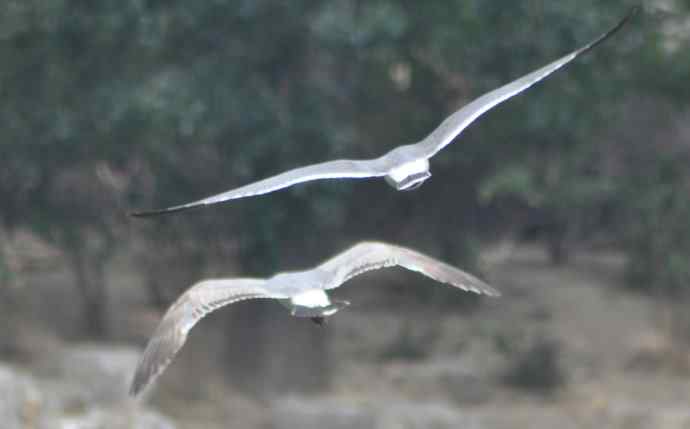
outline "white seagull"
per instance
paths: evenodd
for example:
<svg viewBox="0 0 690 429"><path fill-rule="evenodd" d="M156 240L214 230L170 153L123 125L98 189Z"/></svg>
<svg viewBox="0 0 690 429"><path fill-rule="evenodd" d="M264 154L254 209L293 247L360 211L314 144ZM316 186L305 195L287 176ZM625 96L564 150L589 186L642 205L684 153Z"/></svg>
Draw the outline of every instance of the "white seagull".
<svg viewBox="0 0 690 429"><path fill-rule="evenodd" d="M338 287L351 278L368 271L388 267L399 266L422 274L438 281L449 284L463 290L491 296L500 296L499 292L479 279L461 270L423 254L407 248L381 242L361 242L312 269L279 273L267 279L251 278L213 279L204 280L193 285L172 304L163 317L148 343L134 375L130 391L131 395L137 395L165 370L185 342L190 329L207 314L223 306L248 299L269 298L276 299L290 310L292 316L309 318L317 324L322 324L327 317L348 306L349 302L341 300L331 300L325 291Z"/></svg>
<svg viewBox="0 0 690 429"><path fill-rule="evenodd" d="M429 170L429 159L450 143L467 127L483 114L500 103L518 94L547 77L576 58L592 49L615 33L638 11L635 7L621 21L605 33L582 47L543 67L501 87L485 94L466 105L448 117L432 132L422 140L416 143L397 147L378 158L366 160L337 160L315 164L290 170L280 174L216 195L193 202L156 210L132 212L132 216L148 216L179 211L227 202L236 199L273 192L299 183L324 179L384 177L389 184L398 190L414 190L432 175Z"/></svg>

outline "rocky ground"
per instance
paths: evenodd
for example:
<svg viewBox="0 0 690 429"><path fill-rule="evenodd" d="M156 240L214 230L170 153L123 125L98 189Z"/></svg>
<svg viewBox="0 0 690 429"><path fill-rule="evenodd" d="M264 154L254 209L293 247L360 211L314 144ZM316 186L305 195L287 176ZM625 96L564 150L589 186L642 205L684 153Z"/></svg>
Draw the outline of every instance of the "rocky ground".
<svg viewBox="0 0 690 429"><path fill-rule="evenodd" d="M298 323L297 330L315 330L315 335L328 337L328 387L309 391L296 386L258 395L236 387L214 351L228 340L217 319L204 327L144 401L133 401L124 395L142 343L123 319L120 335L124 345L71 342L39 327L24 335L0 369L0 419L6 428L274 428L374 428L378 429L455 428L497 429L522 427L539 428L690 428L690 361L686 346L668 336L668 303L624 290L621 279L622 261L612 252L580 252L572 263L562 268L550 266L539 250L523 246L510 252L487 252L487 278L504 292L504 296L461 311L443 302L454 296L440 291L434 305L416 303L409 291L368 287L367 279L338 294L356 302L324 328ZM256 373L249 379L269 386L273 379ZM390 283L391 276L373 277L377 283Z"/></svg>
<svg viewBox="0 0 690 429"><path fill-rule="evenodd" d="M0 420L4 429L23 429L27 428L46 429L58 428L63 429L171 429L176 427L172 420L155 411L135 403L125 396L124 383L138 357L137 351L130 348L83 344L70 346L50 356L45 356L45 367L28 370L15 365L0 363Z"/></svg>

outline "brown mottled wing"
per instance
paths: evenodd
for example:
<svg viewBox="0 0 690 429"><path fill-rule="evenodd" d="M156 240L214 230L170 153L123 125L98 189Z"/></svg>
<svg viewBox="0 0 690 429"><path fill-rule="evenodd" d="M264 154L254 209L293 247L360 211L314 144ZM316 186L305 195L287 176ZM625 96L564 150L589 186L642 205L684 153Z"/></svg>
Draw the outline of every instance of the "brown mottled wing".
<svg viewBox="0 0 690 429"><path fill-rule="evenodd" d="M625 17L609 30L587 44L551 63L528 74L483 95L463 107L448 117L431 133L418 144L420 155L429 158L453 141L459 134L479 117L497 105L526 90L535 84L543 80L581 55L591 50L617 32L634 15L638 12L638 8L633 8Z"/></svg>
<svg viewBox="0 0 690 429"><path fill-rule="evenodd" d="M399 266L417 272L440 282L452 285L463 290L491 296L501 296L498 291L481 280L457 268L428 256L407 248L380 242L364 242L356 245L327 261L317 268L330 274L332 279L323 287L329 289L336 288L351 278L368 271L388 267Z"/></svg>
<svg viewBox="0 0 690 429"><path fill-rule="evenodd" d="M211 279L202 281L192 286L176 300L166 312L149 341L136 370L129 393L136 395L159 376L171 362L176 354L185 343L188 333L195 324L207 314L223 306L244 300L256 298L285 298L270 293L263 288L265 279Z"/></svg>

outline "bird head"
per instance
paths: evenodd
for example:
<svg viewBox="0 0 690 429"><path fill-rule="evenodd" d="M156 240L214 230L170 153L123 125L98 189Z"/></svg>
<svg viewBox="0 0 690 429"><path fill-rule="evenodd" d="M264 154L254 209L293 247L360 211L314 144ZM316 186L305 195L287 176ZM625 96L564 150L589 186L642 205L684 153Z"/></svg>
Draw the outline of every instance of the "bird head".
<svg viewBox="0 0 690 429"><path fill-rule="evenodd" d="M350 301L340 300L332 300L331 303L325 306L313 307L298 305L293 305L291 312L292 316L297 317L301 317L313 319L317 319L321 321L327 317L331 316L342 309L350 305Z"/></svg>

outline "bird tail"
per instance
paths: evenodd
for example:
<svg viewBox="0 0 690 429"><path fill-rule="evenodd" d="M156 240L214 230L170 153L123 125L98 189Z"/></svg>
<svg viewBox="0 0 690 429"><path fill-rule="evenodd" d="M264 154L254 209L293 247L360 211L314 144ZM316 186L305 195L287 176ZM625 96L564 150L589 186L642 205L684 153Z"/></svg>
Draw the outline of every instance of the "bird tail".
<svg viewBox="0 0 690 429"><path fill-rule="evenodd" d="M321 307L294 306L291 312L292 316L308 318L321 317L327 317L331 316L342 309L350 305L350 301L340 300L333 300L329 305Z"/></svg>

